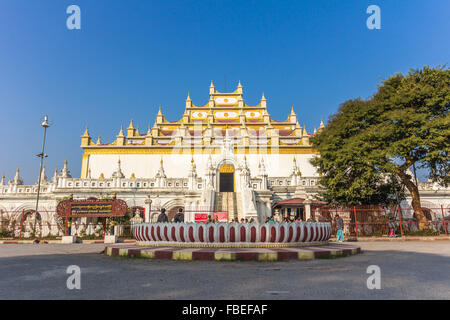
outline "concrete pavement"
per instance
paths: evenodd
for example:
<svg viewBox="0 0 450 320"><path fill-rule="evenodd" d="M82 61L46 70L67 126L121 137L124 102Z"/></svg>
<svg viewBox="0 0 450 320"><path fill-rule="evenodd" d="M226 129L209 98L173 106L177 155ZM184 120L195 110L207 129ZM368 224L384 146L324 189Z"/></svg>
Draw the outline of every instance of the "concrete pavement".
<svg viewBox="0 0 450 320"><path fill-rule="evenodd" d="M364 252L359 255L336 259L277 262L234 262L151 260L110 257L101 253L105 246L101 244L48 245L0 245L0 299L231 299L235 300L244 299L450 299L450 279L447 274L450 267L450 245L446 242L357 242ZM81 290L68 290L65 284L69 276L66 272L68 265L78 265L81 269ZM368 290L366 283L369 276L366 272L369 265L378 265L381 270L381 290Z"/></svg>

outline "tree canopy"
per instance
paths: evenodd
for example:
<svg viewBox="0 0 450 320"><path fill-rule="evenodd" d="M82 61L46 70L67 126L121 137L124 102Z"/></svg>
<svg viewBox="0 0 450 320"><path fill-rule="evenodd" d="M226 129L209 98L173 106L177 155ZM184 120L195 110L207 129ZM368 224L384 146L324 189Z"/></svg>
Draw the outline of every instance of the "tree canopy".
<svg viewBox="0 0 450 320"><path fill-rule="evenodd" d="M450 71L446 66L431 68L427 66L420 69L412 70L406 75L396 74L381 82L373 96L366 100L359 98L343 102L337 113L331 116L326 127L312 139L313 146L320 152L320 156L312 161L322 176L321 183L325 188L320 198L334 204L367 204L392 202L396 198L395 193L401 195L402 185L411 193L413 207L421 229L426 228L426 221L420 206L420 198L417 186L407 170L413 165L426 170L430 179L444 185L449 184L450 116Z"/></svg>

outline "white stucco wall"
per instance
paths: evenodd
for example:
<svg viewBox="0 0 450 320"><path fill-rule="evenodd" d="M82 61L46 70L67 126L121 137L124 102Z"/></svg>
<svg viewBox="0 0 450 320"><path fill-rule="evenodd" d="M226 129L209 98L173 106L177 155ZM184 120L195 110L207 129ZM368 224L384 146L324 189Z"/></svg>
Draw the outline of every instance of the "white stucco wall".
<svg viewBox="0 0 450 320"><path fill-rule="evenodd" d="M163 159L163 164L165 172L168 178L180 178L187 177L190 167L192 155L186 154L162 155L156 154L132 154L128 155L90 155L89 160L88 167L91 171L91 178L98 178L102 172L108 179L117 168L117 163L120 156L121 164L121 169L127 179L134 173L137 178L154 178L160 166L160 160ZM263 158L267 174L271 177L289 176L292 172L293 164L293 158L296 157L297 167L300 169L302 176L312 177L317 175L315 168L311 165L309 161L315 155L305 154L248 154L246 155L248 165L252 176L257 176L259 171L258 165ZM194 161L196 165L197 173L202 176L205 172L209 156L201 154L199 155L194 155ZM213 154L211 157L213 165L217 165L223 158L221 154ZM243 154L234 155L240 164L244 158Z"/></svg>

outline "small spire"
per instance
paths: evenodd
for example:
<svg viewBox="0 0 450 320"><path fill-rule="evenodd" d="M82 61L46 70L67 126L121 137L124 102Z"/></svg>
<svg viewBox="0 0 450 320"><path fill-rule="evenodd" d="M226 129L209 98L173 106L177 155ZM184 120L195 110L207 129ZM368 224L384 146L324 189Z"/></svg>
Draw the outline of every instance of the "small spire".
<svg viewBox="0 0 450 320"><path fill-rule="evenodd" d="M294 108L293 110L293 106L292 104L291 111L291 115L295 115Z"/></svg>
<svg viewBox="0 0 450 320"><path fill-rule="evenodd" d="M123 137L124 135L123 129L123 125L121 125L121 128L119 132L118 137Z"/></svg>
<svg viewBox="0 0 450 320"><path fill-rule="evenodd" d="M189 90L188 93L186 101L191 101L190 94Z"/></svg>
<svg viewBox="0 0 450 320"><path fill-rule="evenodd" d="M61 174L60 176L64 178L71 178L70 172L67 167L68 163L67 158L64 162L64 166L62 170L61 169Z"/></svg>
<svg viewBox="0 0 450 320"><path fill-rule="evenodd" d="M161 106L160 104L159 107L158 114L156 115L162 115Z"/></svg>
<svg viewBox="0 0 450 320"><path fill-rule="evenodd" d="M238 84L238 88L242 88L242 86L240 80L239 80Z"/></svg>
<svg viewBox="0 0 450 320"><path fill-rule="evenodd" d="M58 174L58 168L55 168L54 173L54 175L52 179L52 182L56 183Z"/></svg>
<svg viewBox="0 0 450 320"><path fill-rule="evenodd" d="M324 128L325 127L323 122L323 118L321 118L321 122L319 128L320 129Z"/></svg>
<svg viewBox="0 0 450 320"><path fill-rule="evenodd" d="M98 145L102 144L101 143L101 138L102 137L98 136L98 139L96 143Z"/></svg>
<svg viewBox="0 0 450 320"><path fill-rule="evenodd" d="M303 131L303 135L307 135L306 127L304 124Z"/></svg>
<svg viewBox="0 0 450 320"><path fill-rule="evenodd" d="M133 122L133 121L131 118L130 124L128 128L129 129L134 129Z"/></svg>
<svg viewBox="0 0 450 320"><path fill-rule="evenodd" d="M210 88L214 88L213 80L211 80Z"/></svg>
<svg viewBox="0 0 450 320"><path fill-rule="evenodd" d="M88 129L88 125L86 125L86 128L84 133L82 137L90 137Z"/></svg>
<svg viewBox="0 0 450 320"><path fill-rule="evenodd" d="M265 98L264 91L262 94L262 98L261 99L262 101L266 101L268 99Z"/></svg>

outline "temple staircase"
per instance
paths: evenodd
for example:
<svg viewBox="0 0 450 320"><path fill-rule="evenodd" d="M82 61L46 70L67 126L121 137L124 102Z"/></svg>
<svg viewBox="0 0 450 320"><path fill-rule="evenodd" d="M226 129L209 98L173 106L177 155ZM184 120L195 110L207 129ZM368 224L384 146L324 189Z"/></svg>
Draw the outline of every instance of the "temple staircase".
<svg viewBox="0 0 450 320"><path fill-rule="evenodd" d="M215 211L218 212L228 212L228 220L231 221L231 219L239 219L238 204L238 199L239 197L236 192L216 192L216 200Z"/></svg>

